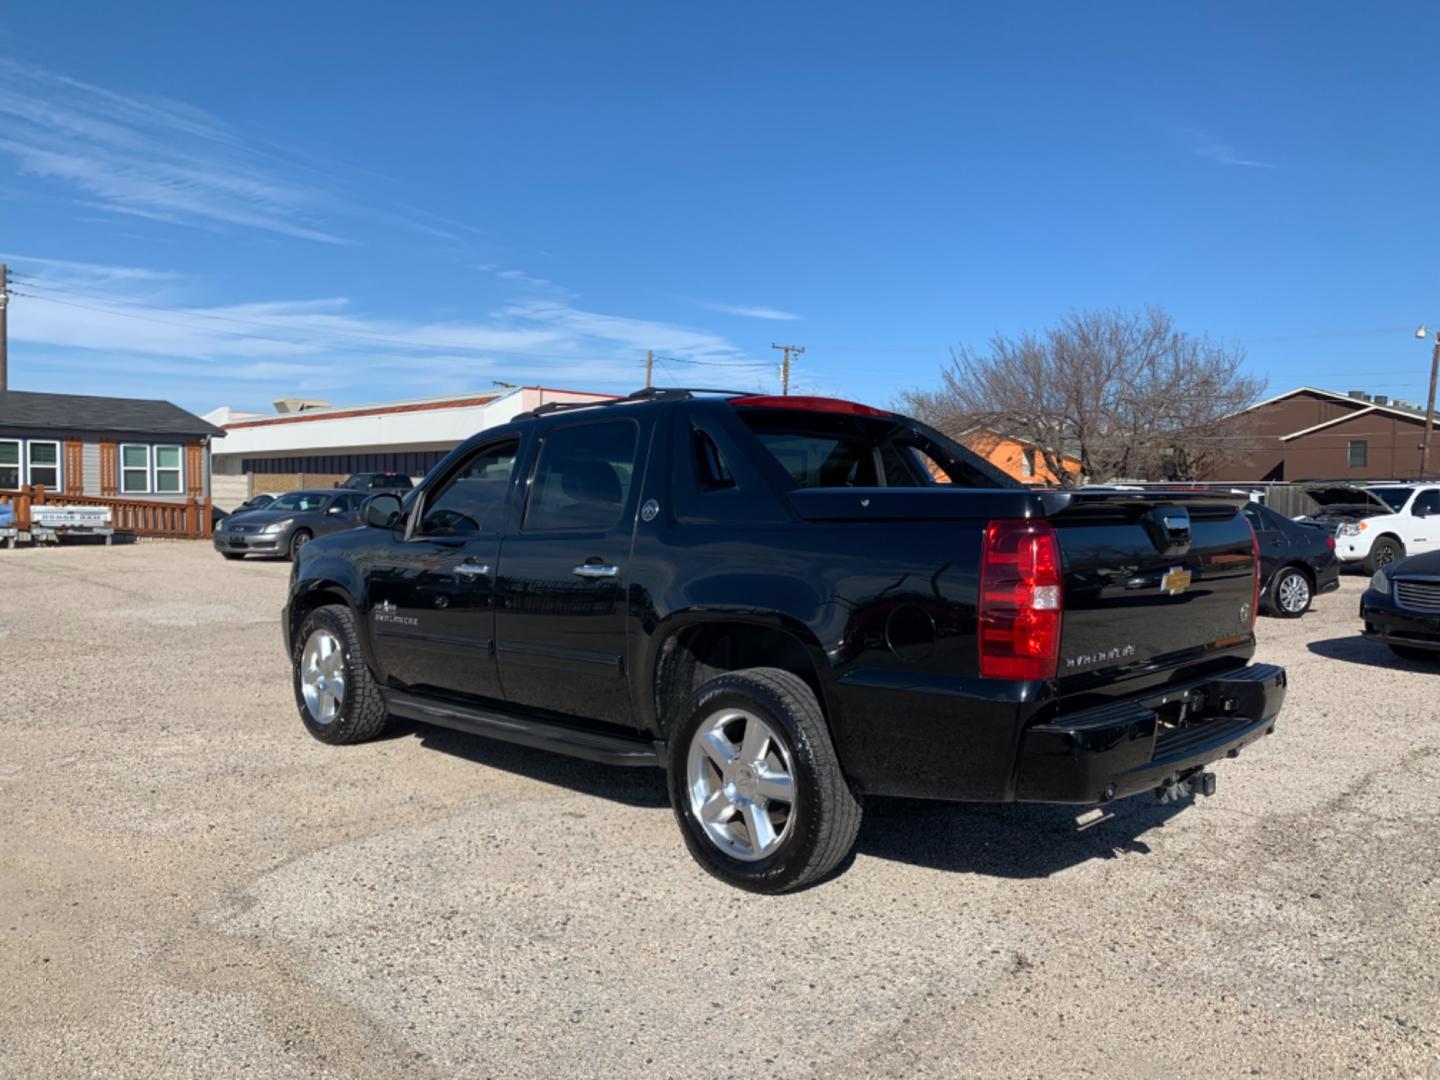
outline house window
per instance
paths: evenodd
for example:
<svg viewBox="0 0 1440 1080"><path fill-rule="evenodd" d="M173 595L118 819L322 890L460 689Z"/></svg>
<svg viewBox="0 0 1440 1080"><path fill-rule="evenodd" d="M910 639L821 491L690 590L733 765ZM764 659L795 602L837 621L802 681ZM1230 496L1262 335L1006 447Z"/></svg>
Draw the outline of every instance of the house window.
<svg viewBox="0 0 1440 1080"><path fill-rule="evenodd" d="M21 485L21 443L17 440L0 440L0 490L17 491Z"/></svg>
<svg viewBox="0 0 1440 1080"><path fill-rule="evenodd" d="M181 493L183 489L182 466L182 451L180 446L163 445L154 447L154 491L158 493L171 494Z"/></svg>
<svg viewBox="0 0 1440 1080"><path fill-rule="evenodd" d="M28 483L32 485L42 485L48 490L58 490L60 486L60 446L58 442L30 440L27 445Z"/></svg>
<svg viewBox="0 0 1440 1080"><path fill-rule="evenodd" d="M1036 451L1032 448L1027 448L1023 450L1021 469L1022 478L1028 479L1034 477L1036 473Z"/></svg>
<svg viewBox="0 0 1440 1080"><path fill-rule="evenodd" d="M1368 440L1350 440L1348 446L1348 466L1354 468L1366 467L1368 463Z"/></svg>
<svg viewBox="0 0 1440 1080"><path fill-rule="evenodd" d="M148 493L150 489L150 447L138 444L123 444L120 448L121 464L121 493L140 494Z"/></svg>

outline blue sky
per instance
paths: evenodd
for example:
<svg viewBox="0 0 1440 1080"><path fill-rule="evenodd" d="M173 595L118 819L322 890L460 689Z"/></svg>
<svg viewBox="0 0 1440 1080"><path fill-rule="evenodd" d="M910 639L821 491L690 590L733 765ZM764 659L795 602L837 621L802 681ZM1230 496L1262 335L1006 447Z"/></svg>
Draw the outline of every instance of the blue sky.
<svg viewBox="0 0 1440 1080"><path fill-rule="evenodd" d="M1303 383L1423 399L1430 353L1410 335L1418 321L1440 324L1440 250L1436 243L1440 10L1432 5L581 4L165 3L134 5L11 0L0 9L0 253L18 280L10 317L12 388L167 397L200 412L219 404L262 409L277 395L302 393L354 402L488 388L492 379L617 391L640 386L647 347L663 355L657 381L775 388L776 341L804 344L797 389L888 403L900 389L932 385L952 346L1042 327L1069 308L1163 303L1185 328L1241 342L1273 393Z"/></svg>

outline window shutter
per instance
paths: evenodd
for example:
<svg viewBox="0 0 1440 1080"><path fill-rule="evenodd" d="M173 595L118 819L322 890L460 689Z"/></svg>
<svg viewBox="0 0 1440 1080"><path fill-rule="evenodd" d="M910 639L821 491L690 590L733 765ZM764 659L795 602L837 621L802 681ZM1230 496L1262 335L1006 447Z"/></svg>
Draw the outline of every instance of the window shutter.
<svg viewBox="0 0 1440 1080"><path fill-rule="evenodd" d="M64 491L68 494L83 494L84 489L83 466L83 442L68 439L64 444L63 461L64 461L63 478Z"/></svg>
<svg viewBox="0 0 1440 1080"><path fill-rule="evenodd" d="M205 488L204 467L204 449L199 443L186 446L186 462L185 473L187 494L196 497L203 497Z"/></svg>
<svg viewBox="0 0 1440 1080"><path fill-rule="evenodd" d="M100 444L100 493L102 497L116 497L118 486L118 460L117 445L113 442L105 442Z"/></svg>

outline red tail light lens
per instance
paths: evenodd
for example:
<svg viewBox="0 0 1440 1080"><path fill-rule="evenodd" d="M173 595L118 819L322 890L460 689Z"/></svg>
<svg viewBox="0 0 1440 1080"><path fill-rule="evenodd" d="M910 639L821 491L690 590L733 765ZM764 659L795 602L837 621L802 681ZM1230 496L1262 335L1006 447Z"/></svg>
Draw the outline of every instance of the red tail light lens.
<svg viewBox="0 0 1440 1080"><path fill-rule="evenodd" d="M1062 584L1058 544L1053 527L1042 521L1002 520L989 523L984 538L979 595L978 628L981 677L1012 679L1049 679L1056 675L1062 618Z"/></svg>
<svg viewBox="0 0 1440 1080"><path fill-rule="evenodd" d="M1326 545L1331 549L1336 549L1336 539L1332 536L1327 536L1325 540Z"/></svg>

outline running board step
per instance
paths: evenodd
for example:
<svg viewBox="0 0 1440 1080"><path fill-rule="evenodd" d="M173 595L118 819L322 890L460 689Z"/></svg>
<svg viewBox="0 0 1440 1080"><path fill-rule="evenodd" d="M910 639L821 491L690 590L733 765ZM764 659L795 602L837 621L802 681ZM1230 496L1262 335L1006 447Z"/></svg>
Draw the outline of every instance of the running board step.
<svg viewBox="0 0 1440 1080"><path fill-rule="evenodd" d="M396 716L606 764L630 766L660 766L662 762L659 745L639 736L629 737L581 729L543 720L430 699L394 690L386 690L384 694L390 712Z"/></svg>

